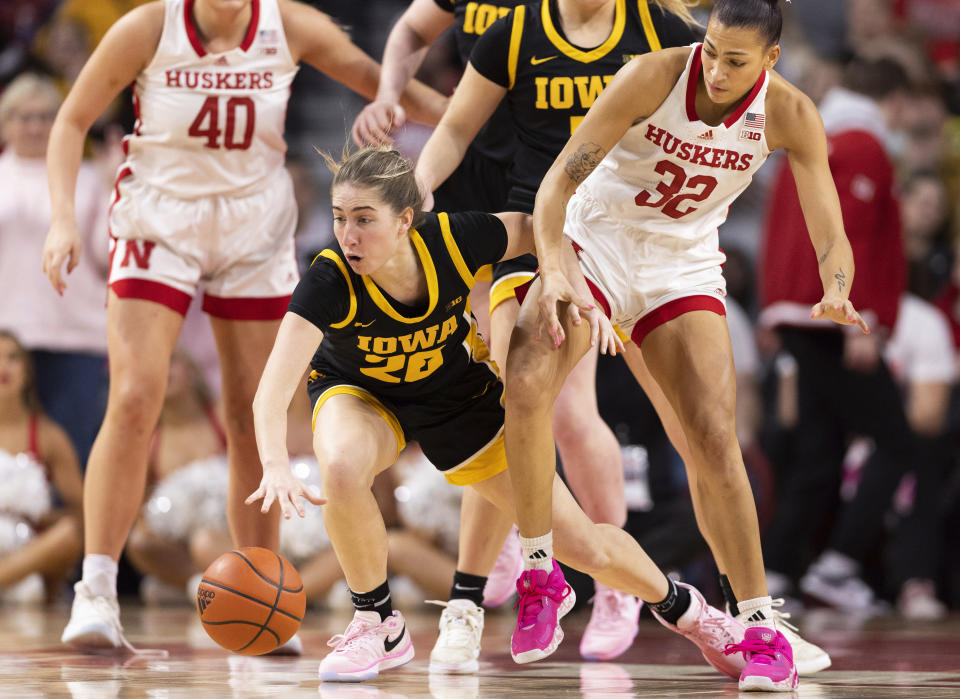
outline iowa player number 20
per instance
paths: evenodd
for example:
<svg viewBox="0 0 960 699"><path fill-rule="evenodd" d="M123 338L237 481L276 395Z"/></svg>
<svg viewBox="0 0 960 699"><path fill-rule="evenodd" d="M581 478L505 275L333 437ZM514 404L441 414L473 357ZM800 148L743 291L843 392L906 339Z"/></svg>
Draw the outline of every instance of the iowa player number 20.
<svg viewBox="0 0 960 699"><path fill-rule="evenodd" d="M254 101L249 97L237 96L226 99L222 110L220 97L208 96L204 102L200 110L188 129L188 136L206 138L204 146L211 149L246 150L251 146L255 125ZM238 118L243 120L243 131L238 139L237 124ZM220 125L221 110L224 115L224 125L222 129Z"/></svg>
<svg viewBox="0 0 960 699"><path fill-rule="evenodd" d="M714 190L718 183L714 177L706 175L698 175L688 178L684 169L670 161L662 160L656 164L655 171L665 177L657 185L656 192L662 195L655 199L650 191L641 191L635 198L636 205L661 208L662 212L671 218L678 219L696 210L697 207L690 206L680 210L680 205L686 201L697 202L704 201ZM689 190L682 193L684 189Z"/></svg>

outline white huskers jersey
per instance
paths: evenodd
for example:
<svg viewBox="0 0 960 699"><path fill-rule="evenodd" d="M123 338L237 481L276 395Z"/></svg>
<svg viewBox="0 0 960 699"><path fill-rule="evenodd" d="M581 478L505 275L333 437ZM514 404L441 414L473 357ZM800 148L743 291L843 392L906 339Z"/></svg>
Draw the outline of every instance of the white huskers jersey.
<svg viewBox="0 0 960 699"><path fill-rule="evenodd" d="M764 136L765 102L769 76L765 70L741 105L719 126L711 126L700 120L695 111L695 100L701 69L701 45L697 44L692 50L685 69L667 98L650 117L632 126L577 190L600 204L605 214L645 242L644 249L654 256L678 255L692 262L720 264L724 258L718 247L717 227L726 219L729 206L751 181L753 175L770 153ZM582 246L588 247L587 241L578 241Z"/></svg>
<svg viewBox="0 0 960 699"><path fill-rule="evenodd" d="M137 116L133 134L124 139L125 163L137 180L177 198L190 199L218 195L244 196L264 188L268 179L284 166L286 147L283 136L287 101L297 68L288 49L277 0L253 0L250 26L240 46L218 54L208 53L202 45L192 15L193 0L164 0L164 26L155 56L136 81L133 100Z"/></svg>

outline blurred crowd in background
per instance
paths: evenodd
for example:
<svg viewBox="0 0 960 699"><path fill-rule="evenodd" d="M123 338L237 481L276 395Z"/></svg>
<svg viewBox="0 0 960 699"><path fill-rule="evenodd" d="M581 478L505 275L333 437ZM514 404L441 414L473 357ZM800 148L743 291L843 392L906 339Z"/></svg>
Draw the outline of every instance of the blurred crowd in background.
<svg viewBox="0 0 960 699"><path fill-rule="evenodd" d="M854 288L873 292L857 302L874 327L869 337L811 325L792 313L800 298L793 279L817 274L811 247L794 244L805 230L783 157L775 155L735 205L721 231L738 389L738 433L760 512L771 592L797 610L810 603L836 607L861 617L894 612L911 619L935 620L960 607L960 404L956 387L960 315L960 3L955 0L803 0L787 7L779 71L820 105L831 144L831 163L858 263ZM109 248L105 219L124 134L131 131L134 116L127 93L93 127L78 187L78 222L85 236L85 253L60 299L40 271L40 253L50 218L43 155L59 103L104 32L137 0L21 0L0 5L0 326L12 335L0 335L0 479L24 484L0 496L0 596L8 602L55 598L71 571L41 563L51 547L79 553L79 477L104 412L106 396L105 278ZM188 315L152 456L150 491L126 556L143 577L140 594L150 601L182 599L186 582L229 545L223 501L210 484L225 483L224 444L216 415L220 380L211 332L195 307ZM621 440L630 514L627 526L659 564L710 590L717 579L705 544L698 535L680 461L620 359L603 358L597 375L601 412ZM313 148L339 153L364 100L308 67L299 69L287 117L288 162L299 203L298 256L304 266L324 247L334 245L328 199L329 175ZM391 554L395 573L413 578L416 594L442 595L453 571L459 496L412 451L380 490L395 525ZM347 28L355 42L376 59L407 0L311 1ZM299 567L314 601L324 602L340 574L317 517L284 534L286 550ZM66 455L29 454L8 418L21 403L45 414L72 446ZM418 77L447 95L463 71L449 37L433 46ZM290 454L310 455L309 413L305 394L291 414ZM400 149L414 159L430 129L411 122L397 138ZM51 484L32 510L31 479ZM309 458L298 466L308 478ZM705 21L708 2L696 12Z"/></svg>

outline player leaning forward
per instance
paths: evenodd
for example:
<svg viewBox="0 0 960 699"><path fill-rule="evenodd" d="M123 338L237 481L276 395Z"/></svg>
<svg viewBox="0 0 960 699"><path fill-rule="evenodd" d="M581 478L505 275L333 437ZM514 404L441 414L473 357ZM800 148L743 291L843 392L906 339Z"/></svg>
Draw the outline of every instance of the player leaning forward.
<svg viewBox="0 0 960 699"><path fill-rule="evenodd" d="M468 295L478 268L534 249L530 216L517 213L418 214L422 201L410 164L392 149L363 149L336 166L332 190L334 231L342 252L323 251L297 286L263 374L254 404L256 435L263 467L262 485L246 501L263 500L262 511L268 511L276 499L285 517L302 511L301 496L320 504L292 474L285 446L286 409L309 362L313 368L308 383L314 414L314 448L322 474L325 526L348 583L357 613L345 631L330 642L335 649L320 663L320 675L323 680L361 681L413 659L413 647L401 613L392 609L388 585L386 529L370 488L375 475L391 466L408 439L415 440L450 483L467 486L505 512L516 514L503 444L503 388L468 307ZM668 581L631 536L615 526L591 523L555 475L552 479L554 518L559 533L557 557L609 586L649 601L655 610L668 594ZM744 626L705 603L697 591L688 587L689 611L679 625L666 624L698 645L709 663L734 678L745 664L741 654L724 655L726 645L742 641ZM612 348L616 338L608 321L592 309L580 327L590 328L601 349ZM561 580L558 587L547 590L565 612L574 605L572 589ZM566 265L582 294L588 293L571 249ZM544 641L553 650L561 638L552 636ZM519 661L543 657L538 651Z"/></svg>
<svg viewBox="0 0 960 699"><path fill-rule="evenodd" d="M569 272L561 270L564 233L578 246L582 273L593 283L597 302L634 341L681 422L691 457L687 465L694 505L703 532L737 596L739 617L748 627L741 649L748 659L739 683L742 689L781 690L796 687L797 677L789 642L777 631L765 580L756 513L734 428L734 371L727 328L717 227L771 150L784 147L791 163L825 291L811 316L868 329L848 299L854 272L851 249L844 232L838 198L829 170L823 126L811 101L771 70L779 57L780 13L776 0L717 0L702 45L667 50L639 57L623 68L597 100L544 179L537 196L533 223L541 275L523 306L508 354L505 436L526 568L521 579L520 618L512 638L513 653L532 651L556 630L564 608L552 591L563 584L563 575L551 560L552 546L564 547L566 533L551 534L554 453L548 409L566 375L591 345L588 332L570 323L565 306L592 304L571 285ZM670 583L670 595L685 607L688 590Z"/></svg>

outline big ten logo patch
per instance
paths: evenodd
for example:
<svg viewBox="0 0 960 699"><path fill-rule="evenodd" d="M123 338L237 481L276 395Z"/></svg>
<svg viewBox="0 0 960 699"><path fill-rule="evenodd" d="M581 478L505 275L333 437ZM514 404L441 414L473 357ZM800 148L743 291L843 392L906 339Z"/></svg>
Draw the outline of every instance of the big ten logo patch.
<svg viewBox="0 0 960 699"><path fill-rule="evenodd" d="M450 316L447 320L409 334L393 337L357 336L357 347L365 353L364 360L369 365L360 369L363 374L386 383L414 382L426 378L442 366L444 360L442 353L445 340L457 331L458 325L457 316Z"/></svg>
<svg viewBox="0 0 960 699"><path fill-rule="evenodd" d="M762 135L760 131L756 131L744 129L740 131L739 140L743 140L757 142L761 140Z"/></svg>
<svg viewBox="0 0 960 699"><path fill-rule="evenodd" d="M500 18L508 14L512 8L510 7L502 7L486 3L472 2L468 2L466 8L463 24L463 30L465 34L474 34L479 35L484 33L488 27Z"/></svg>
<svg viewBox="0 0 960 699"><path fill-rule="evenodd" d="M201 615L205 612L206 608L212 603L216 595L215 591L206 588L200 587L197 593L197 604Z"/></svg>

